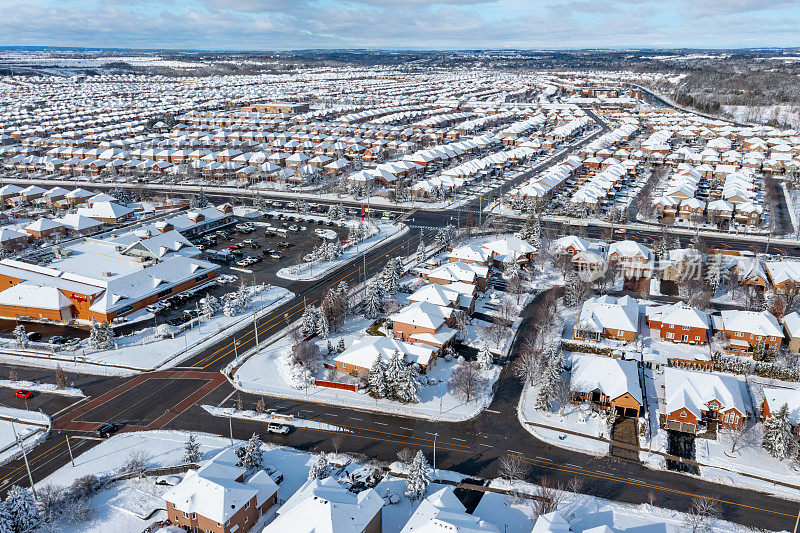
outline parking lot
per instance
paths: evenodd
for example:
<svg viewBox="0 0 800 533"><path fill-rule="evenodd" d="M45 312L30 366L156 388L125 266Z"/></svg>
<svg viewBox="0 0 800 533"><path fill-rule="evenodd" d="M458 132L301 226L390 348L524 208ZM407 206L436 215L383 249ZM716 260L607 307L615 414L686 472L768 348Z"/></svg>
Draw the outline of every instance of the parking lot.
<svg viewBox="0 0 800 533"><path fill-rule="evenodd" d="M248 221L214 234L215 238L204 240L206 258L222 266L221 275L233 275L248 283L266 283L286 286L288 282L277 277L276 272L283 267L303 262L304 257L325 242L323 238L317 235L317 230L325 232L333 231L338 239L347 239L348 229L342 227L299 220L296 215L270 213L267 217ZM220 257L218 253L226 254L227 257Z"/></svg>

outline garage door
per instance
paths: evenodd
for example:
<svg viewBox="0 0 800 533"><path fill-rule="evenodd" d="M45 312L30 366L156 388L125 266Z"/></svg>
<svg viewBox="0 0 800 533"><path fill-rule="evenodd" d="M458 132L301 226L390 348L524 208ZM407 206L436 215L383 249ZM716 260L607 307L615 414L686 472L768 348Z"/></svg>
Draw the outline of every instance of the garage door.
<svg viewBox="0 0 800 533"><path fill-rule="evenodd" d="M681 431L688 433L695 434L696 432L696 427L694 424L688 423L682 423Z"/></svg>

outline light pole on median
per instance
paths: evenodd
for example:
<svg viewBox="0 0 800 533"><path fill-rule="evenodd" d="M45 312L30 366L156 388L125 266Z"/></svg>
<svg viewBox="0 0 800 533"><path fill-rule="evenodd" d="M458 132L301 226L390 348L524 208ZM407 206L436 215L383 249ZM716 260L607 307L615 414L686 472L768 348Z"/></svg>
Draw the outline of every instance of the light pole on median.
<svg viewBox="0 0 800 533"><path fill-rule="evenodd" d="M23 455L24 461L29 479L31 489L34 499L34 501L38 501L33 480L28 460L26 451L22 442L17 433L15 427L14 422L15 421L11 420L11 424L15 439L21 450Z"/></svg>
<svg viewBox="0 0 800 533"><path fill-rule="evenodd" d="M436 441L438 436L438 432L437 432L433 434L434 436L433 457L433 466L434 476L436 472Z"/></svg>

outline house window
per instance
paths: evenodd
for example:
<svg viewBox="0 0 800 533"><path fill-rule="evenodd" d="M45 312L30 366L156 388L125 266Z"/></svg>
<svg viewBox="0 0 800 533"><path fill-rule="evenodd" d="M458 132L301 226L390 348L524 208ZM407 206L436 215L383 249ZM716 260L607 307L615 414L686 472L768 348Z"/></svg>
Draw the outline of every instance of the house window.
<svg viewBox="0 0 800 533"><path fill-rule="evenodd" d="M695 340L698 341L702 340L701 339L701 337L699 336L695 336Z"/></svg>
<svg viewBox="0 0 800 533"><path fill-rule="evenodd" d="M674 339L674 334L673 332L669 332L666 334L666 338L669 339Z"/></svg>
<svg viewBox="0 0 800 533"><path fill-rule="evenodd" d="M197 517L196 512L193 512L192 515L192 519L196 519Z"/></svg>
<svg viewBox="0 0 800 533"><path fill-rule="evenodd" d="M685 411L681 411L680 415L683 419L684 418L687 416Z"/></svg>
<svg viewBox="0 0 800 533"><path fill-rule="evenodd" d="M168 296L172 293L172 288L168 288L164 290L163 290L158 293L158 297L161 298Z"/></svg>
<svg viewBox="0 0 800 533"><path fill-rule="evenodd" d="M776 340L775 339L775 337L774 336L770 336L769 340L772 341Z"/></svg>
<svg viewBox="0 0 800 533"><path fill-rule="evenodd" d="M738 337L743 337L744 335L744 333L740 331L736 331L738 332L735 332L735 336Z"/></svg>
<svg viewBox="0 0 800 533"><path fill-rule="evenodd" d="M688 335L682 335L681 337L681 341L683 342L687 342L688 340Z"/></svg>
<svg viewBox="0 0 800 533"><path fill-rule="evenodd" d="M684 326L681 328L685 331L687 331L691 328L688 326Z"/></svg>
<svg viewBox="0 0 800 533"><path fill-rule="evenodd" d="M188 513L184 511L183 513L182 511L182 514L184 518L188 518Z"/></svg>
<svg viewBox="0 0 800 533"><path fill-rule="evenodd" d="M244 507L244 509L248 509L250 506L250 502L247 502Z"/></svg>

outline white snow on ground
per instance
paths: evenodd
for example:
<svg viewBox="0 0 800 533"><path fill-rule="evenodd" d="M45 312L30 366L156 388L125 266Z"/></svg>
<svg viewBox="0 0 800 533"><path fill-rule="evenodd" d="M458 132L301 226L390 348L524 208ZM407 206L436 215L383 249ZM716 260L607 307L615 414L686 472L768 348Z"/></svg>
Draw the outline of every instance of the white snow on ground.
<svg viewBox="0 0 800 533"><path fill-rule="evenodd" d="M89 474L113 473L121 467L132 452L146 453L148 468L181 464L188 432L176 431L147 431L118 434L76 457L76 466L66 465L36 485L40 488L46 485L68 486L77 478ZM147 526L166 517L162 510L147 520L137 518L163 506L162 494L170 487L155 485L153 478L129 480L113 483L92 498L91 503L96 515L88 522L64 524L57 530L66 533L103 533L113 524L114 533L140 533ZM643 533L674 533L685 531L684 514L648 505L630 505L579 494L566 493L559 509L577 531L600 525L609 525L617 531L635 531ZM513 500L504 494L487 492L482 497L473 514L509 533L530 533L532 528L530 499ZM279 447L267 443L262 448L265 465L277 468L285 478L279 486L278 501L285 501L306 481L310 463L315 456L289 448ZM404 479L390 475L383 478L374 489L387 501L382 512L383 533L399 533L419 504L403 496L406 488ZM338 465L335 475L341 479L349 475L360 480L373 471L374 465L353 460L344 454L330 454L331 462ZM204 460L230 445L230 439L201 433L196 435ZM746 531L743 527L723 521L715 521L712 525L715 532L730 533ZM438 470L433 479L457 481L464 477L456 472ZM520 492L535 493L533 484L517 482L515 486ZM493 480L489 486L508 489L510 484L502 480ZM427 493L432 494L446 485L432 482ZM390 494L396 503L388 503ZM243 441L234 441L236 446L242 445ZM392 472L399 471L393 463Z"/></svg>
<svg viewBox="0 0 800 533"><path fill-rule="evenodd" d="M609 450L609 443L586 437L579 436L568 433L527 424L528 421L598 437L608 438L608 426L600 415L583 405L569 405L564 409L563 416L556 411L543 411L535 409L536 389L530 385L526 385L523 390L518 409L518 416L523 427L540 440L556 446L597 455L606 455Z"/></svg>
<svg viewBox="0 0 800 533"><path fill-rule="evenodd" d="M559 507L562 516L570 522L572 531L580 531L605 525L611 527L615 531L627 531L639 533L682 533L688 530L684 513L652 506L648 504L634 505L615 502L588 495L565 492L563 502ZM511 533L530 533L533 526L531 500L523 499L517 501L504 494L487 492L483 496L473 514L496 526L500 532ZM710 531L721 533L730 533L752 531L752 529L722 520L712 520ZM517 482L514 486L523 493L535 494L535 485ZM507 481L496 479L489 486L501 488L511 488Z"/></svg>
<svg viewBox="0 0 800 533"><path fill-rule="evenodd" d="M81 348L70 354L64 353L61 357L72 357L73 361L63 361L50 358L45 354L38 358L14 355L15 351L7 349L0 357L0 362L50 368L55 368L58 364L66 371L105 375L132 375L142 371L174 366L200 352L210 343L220 336L230 334L246 327L253 319L253 305L257 311L257 316L263 316L276 307L293 298L295 294L282 287L268 286L259 292L260 285L249 289L253 295L252 306L231 317L226 317L220 310L213 316L190 329L174 333L174 337L163 339L155 337L155 327L150 327L123 337L115 337L116 349L95 351L89 348Z"/></svg>
<svg viewBox="0 0 800 533"><path fill-rule="evenodd" d="M26 451L32 448L48 435L50 428L50 417L41 412L0 406L0 464L3 464L23 454L16 442L15 433L23 441Z"/></svg>
<svg viewBox="0 0 800 533"><path fill-rule="evenodd" d="M287 363L292 343L292 338L284 337L247 360L234 374L232 382L236 388L246 392L286 398L307 400L319 403L393 413L436 420L463 421L477 416L491 401L491 387L500 374L500 368L496 366L484 372L489 381L487 392L476 400L465 403L457 398L447 390L446 383L456 362L448 362L440 357L424 376L437 383L422 386L419 391L420 403L406 404L386 399L376 399L364 393L313 386L305 390L292 387ZM348 317L341 335L331 335L331 343L336 346L340 337L344 337L346 347L350 346L354 341L366 335L364 329L373 322L357 317ZM345 382L349 377L333 371L329 377L322 372L316 378ZM325 354L328 340L315 339Z"/></svg>
<svg viewBox="0 0 800 533"><path fill-rule="evenodd" d="M24 389L38 392L77 397L81 397L85 396L82 390L76 388L66 387L60 390L55 384L39 383L23 380L14 381L8 380L0 380L0 387L16 389Z"/></svg>
<svg viewBox="0 0 800 533"><path fill-rule="evenodd" d="M331 424L303 419L290 415L282 415L279 413L274 413L281 416L273 416L273 413L258 413L251 410L244 410L240 411L234 408L225 408L205 405L200 406L207 412L213 416L228 418L232 418L264 422L264 424L274 422L289 426L337 432L351 432L350 430Z"/></svg>
<svg viewBox="0 0 800 533"><path fill-rule="evenodd" d="M400 223L377 223L377 232L359 243L345 248L340 258L336 260L311 263L307 262L282 268L275 274L280 278L290 280L310 281L320 279L329 273L355 258L384 243L396 239L409 231L408 226ZM348 224L357 225L359 220L351 220Z"/></svg>

